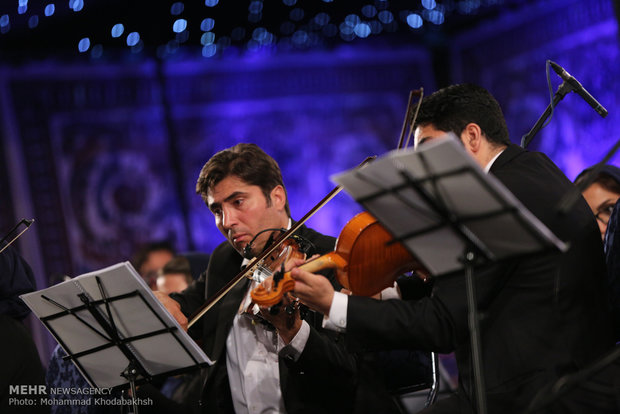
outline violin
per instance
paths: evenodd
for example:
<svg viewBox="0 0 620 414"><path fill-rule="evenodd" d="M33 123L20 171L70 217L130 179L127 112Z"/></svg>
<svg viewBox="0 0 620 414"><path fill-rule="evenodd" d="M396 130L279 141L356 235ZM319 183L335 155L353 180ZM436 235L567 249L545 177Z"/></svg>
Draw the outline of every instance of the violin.
<svg viewBox="0 0 620 414"><path fill-rule="evenodd" d="M415 270L423 270L423 265L400 243L394 241L390 233L369 212L362 212L352 218L343 228L337 240L335 250L303 264L298 268L311 272L315 272L328 268L336 268L336 276L341 285L356 295L369 296L375 295L384 289L392 286L397 277L408 271ZM286 292L293 291L295 286L295 280L290 276L290 272L274 275L272 286L268 289L261 285L251 292L252 300L260 306L269 307L279 303Z"/></svg>
<svg viewBox="0 0 620 414"><path fill-rule="evenodd" d="M339 283L354 294L364 296L372 296L393 285L397 277L409 271L418 271L423 281L428 281L424 275L429 274L421 264L401 243L394 241L392 235L369 212L361 212L345 225L338 238L334 251L303 264L298 268L311 272L315 272L328 268L335 268ZM295 282L289 273L282 272L274 275L271 289L260 285L250 293L253 301L260 306L268 307L279 303L284 293L294 290ZM410 92L404 121L397 149L402 149L407 147L411 138L424 93L423 88ZM412 104L414 96L419 98L415 108Z"/></svg>

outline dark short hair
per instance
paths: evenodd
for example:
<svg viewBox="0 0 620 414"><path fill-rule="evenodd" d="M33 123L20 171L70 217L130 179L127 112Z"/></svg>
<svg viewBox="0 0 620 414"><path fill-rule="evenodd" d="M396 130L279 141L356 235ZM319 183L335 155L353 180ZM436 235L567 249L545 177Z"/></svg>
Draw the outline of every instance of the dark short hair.
<svg viewBox="0 0 620 414"><path fill-rule="evenodd" d="M159 251L167 251L174 255L176 254L175 249L172 244L168 241L164 240L160 240L147 243L139 247L137 251L133 255L131 261L133 267L139 271L143 264L147 261L149 256L152 252Z"/></svg>
<svg viewBox="0 0 620 414"><path fill-rule="evenodd" d="M241 143L230 148L220 151L211 157L201 170L196 186L196 191L207 204L207 192L212 189L221 181L229 176L236 176L248 184L259 186L269 205L271 205L271 191L280 184L286 192L280 169L276 161L255 144ZM287 198L285 207L288 215L291 216Z"/></svg>
<svg viewBox="0 0 620 414"><path fill-rule="evenodd" d="M191 284L193 281L189 260L185 257L181 256L176 256L166 263L163 267L160 272L161 275L178 274L184 275L186 280L188 284Z"/></svg>
<svg viewBox="0 0 620 414"><path fill-rule="evenodd" d="M510 145L508 130L500 105L486 89L473 84L456 84L439 90L423 99L416 122L416 126L422 126L433 125L436 129L446 132L452 132L459 137L467 124L472 123L478 124L489 142L498 145Z"/></svg>
<svg viewBox="0 0 620 414"><path fill-rule="evenodd" d="M602 166L596 177L592 181L590 185L597 183L608 191L620 194L620 168L607 164ZM576 178L574 184L579 185L588 178L589 173L595 168L593 167L589 167L581 172Z"/></svg>

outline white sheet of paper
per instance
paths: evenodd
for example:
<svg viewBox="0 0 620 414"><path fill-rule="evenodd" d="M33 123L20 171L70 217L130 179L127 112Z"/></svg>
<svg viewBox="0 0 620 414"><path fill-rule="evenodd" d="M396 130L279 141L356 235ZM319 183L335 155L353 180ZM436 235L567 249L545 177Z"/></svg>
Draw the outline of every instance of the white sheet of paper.
<svg viewBox="0 0 620 414"><path fill-rule="evenodd" d="M212 362L187 334L154 295L129 262L124 262L93 272L82 275L45 289L20 296L38 318L47 322L46 326L68 354L72 355L106 345L109 337L95 318L87 309L78 310L75 315L68 314L47 319L64 311L44 298L51 299L68 309L74 309L84 304L78 295L84 294L92 301L100 301L103 297L95 277L99 277L105 296L110 298L136 291L140 294L109 302L110 312L121 339L125 339L176 326L176 330L129 342L128 346L149 375L153 376L190 367L196 363L212 365ZM103 388L127 384L128 380L120 375L129 364L129 360L118 347L113 346L79 357L77 365L85 378L92 380L91 386ZM110 324L105 303L95 306ZM77 316L104 334L99 334L77 320Z"/></svg>

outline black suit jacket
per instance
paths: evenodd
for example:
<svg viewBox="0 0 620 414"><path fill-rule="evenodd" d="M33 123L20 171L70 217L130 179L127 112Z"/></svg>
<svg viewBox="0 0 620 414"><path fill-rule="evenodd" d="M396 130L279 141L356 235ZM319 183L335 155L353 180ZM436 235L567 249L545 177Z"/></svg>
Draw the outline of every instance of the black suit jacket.
<svg viewBox="0 0 620 414"><path fill-rule="evenodd" d="M493 164L491 171L513 194L557 236L571 244L567 253L548 252L477 268L475 274L479 310L482 315L480 326L483 367L489 413L519 412L526 408L539 389L565 373L581 368L613 345L609 314L603 292L605 270L601 239L592 214L582 198L566 215L557 214L556 207L562 196L572 188L572 184L544 154L528 152L515 145L510 145ZM461 388L457 405L466 412L472 407L468 400L473 394L473 384L464 277L459 274L436 278L432 296L415 301L376 301L367 298L349 297L347 334L378 348L408 347L441 352L456 352ZM431 411L443 412L441 399Z"/></svg>
<svg viewBox="0 0 620 414"><path fill-rule="evenodd" d="M311 328L310 335L300 358L296 361L289 360L279 356L280 383L286 409L288 413L332 413L354 412L358 365L356 357L347 351L341 335L320 329L323 315L308 312L306 319ZM241 282L195 324L190 331L193 336L202 340L202 346L207 355L217 363L207 369L203 397L204 412L234 413L231 398L226 365L226 341L242 299L247 289L247 284ZM242 258L226 241L214 250L207 270L198 281L181 294L170 295L180 303L183 311L188 316L239 272ZM316 253L320 255L334 250L335 238L324 236L304 226L297 233L314 244ZM334 286L338 286L331 271L327 274Z"/></svg>

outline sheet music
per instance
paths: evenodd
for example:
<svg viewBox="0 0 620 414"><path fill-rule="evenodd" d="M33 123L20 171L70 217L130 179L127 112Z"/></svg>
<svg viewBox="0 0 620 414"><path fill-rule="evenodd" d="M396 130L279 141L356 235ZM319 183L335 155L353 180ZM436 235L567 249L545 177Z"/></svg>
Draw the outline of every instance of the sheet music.
<svg viewBox="0 0 620 414"><path fill-rule="evenodd" d="M105 295L109 298L134 292L139 294L111 301L109 306L113 321L122 340L172 327L178 328L172 331L131 341L128 346L149 375L153 376L188 368L198 363L204 365L213 363L187 334L154 295L129 262L124 262L97 271L91 272L42 290L20 296L56 339L68 354L72 355L102 347L109 343L110 337L87 309L83 308L75 312L75 316L67 313L43 297L48 298L69 309L74 309L85 305L78 295L83 294L92 301L98 301L103 299L96 277L100 279ZM129 382L119 374L129 365L129 360L117 346L111 346L77 358L76 364L91 386L103 388L118 386ZM105 304L101 303L97 308L108 323L110 322ZM95 331L78 320L76 316L93 327Z"/></svg>
<svg viewBox="0 0 620 414"><path fill-rule="evenodd" d="M382 223L396 239L401 240L412 254L418 258L433 275L440 275L461 269L463 265L460 260L470 240L493 261L554 247L564 252L567 247L541 222L495 177L485 173L454 136L430 141L417 150L402 150L392 151L361 169L352 170L333 176L332 180L339 184ZM443 215L417 191L414 184L418 184L430 197L432 201L446 210L459 224L464 237L446 222Z"/></svg>

